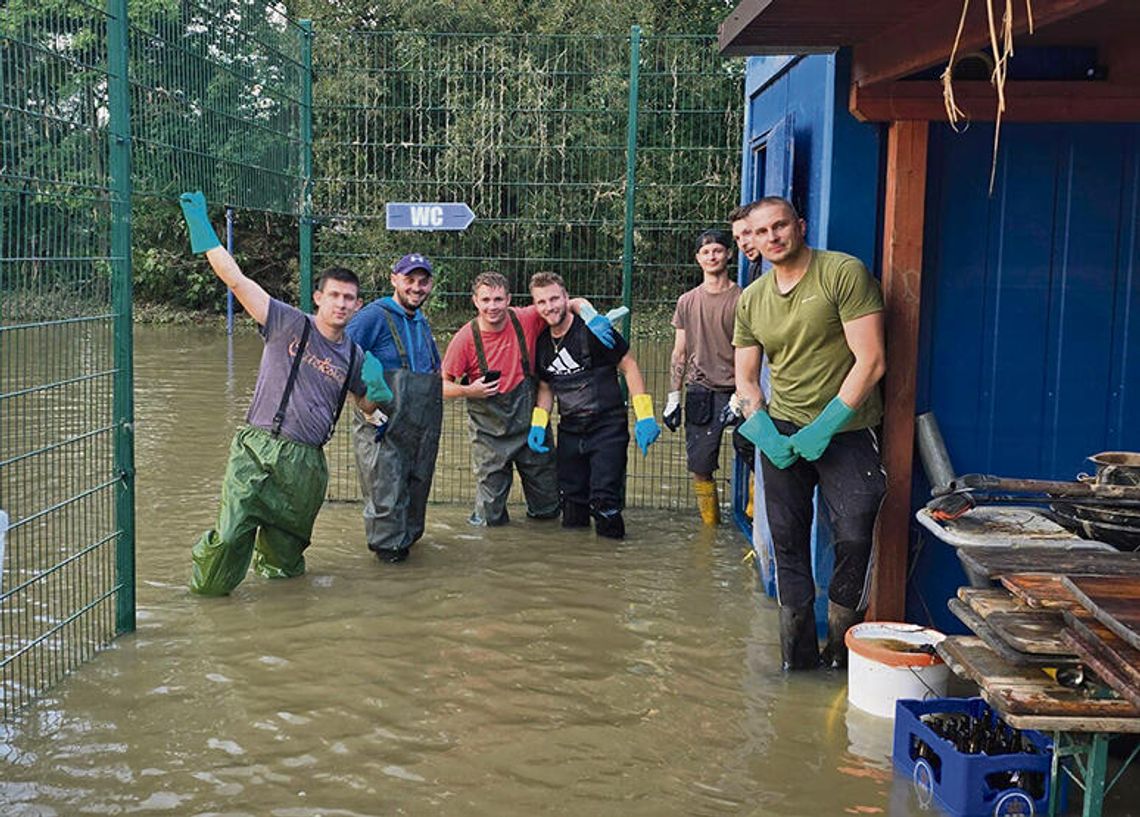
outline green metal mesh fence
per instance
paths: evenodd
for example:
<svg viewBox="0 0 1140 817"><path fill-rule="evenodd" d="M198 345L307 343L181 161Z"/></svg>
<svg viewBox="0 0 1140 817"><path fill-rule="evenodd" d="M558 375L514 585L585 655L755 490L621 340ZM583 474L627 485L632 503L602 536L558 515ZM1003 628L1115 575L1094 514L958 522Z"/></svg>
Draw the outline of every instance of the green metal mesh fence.
<svg viewBox="0 0 1140 817"><path fill-rule="evenodd" d="M659 407L668 388L669 317L678 294L700 281L692 243L699 230L720 223L737 200L742 66L721 60L711 37L631 36L549 36L318 32L315 43L314 168L315 267L343 264L356 269L377 294L387 294L388 268L403 252L426 252L437 266L431 316L440 345L472 315L469 283L481 270L496 269L510 280L517 305L529 303L526 280L539 269L560 272L571 291L607 308L627 301L635 311L631 341ZM632 505L675 507L690 504L681 435L666 434L646 461L633 448L626 500ZM473 494L463 405L449 402L432 498L437 501L469 501ZM464 233L387 232L383 207L388 202L467 202L478 218ZM330 498L358 498L348 434L343 429L330 448Z"/></svg>
<svg viewBox="0 0 1140 817"><path fill-rule="evenodd" d="M309 74L303 59L309 41L304 30L261 2L139 4L128 13L126 0L98 4L65 0L11 0L0 9L0 508L12 519L0 565L0 712L5 718L121 633L134 628L133 405L131 355L131 221L163 199L167 218L178 218L170 202L183 189L202 188L217 202L283 213L298 213L307 152L308 113L301 105Z"/></svg>
<svg viewBox="0 0 1140 817"><path fill-rule="evenodd" d="M132 245L132 224L177 223L176 194L201 188L213 204L298 217L302 300L307 298L312 267L346 262L382 290L393 259L413 249L433 255L439 271L432 315L441 343L470 316L469 281L490 267L507 274L521 303L529 275L544 268L561 272L572 290L607 308L623 301L634 307L633 344L659 406L667 389L668 319L677 294L698 280L691 249L695 232L721 221L735 199L741 70L717 58L712 38L616 36L587 37L318 32L283 17L277 6L253 0L158 3L68 0L8 0L0 12L0 503L13 522L0 558L0 711L6 718L134 623L134 488L131 344L132 257L150 249ZM672 507L689 504L681 435L666 435L647 461L632 455L629 504ZM396 233L384 230L384 204L390 201L464 201L479 217L466 234ZM449 406L434 500L468 501L472 490L462 404ZM330 450L331 497L348 500L358 495L344 429Z"/></svg>

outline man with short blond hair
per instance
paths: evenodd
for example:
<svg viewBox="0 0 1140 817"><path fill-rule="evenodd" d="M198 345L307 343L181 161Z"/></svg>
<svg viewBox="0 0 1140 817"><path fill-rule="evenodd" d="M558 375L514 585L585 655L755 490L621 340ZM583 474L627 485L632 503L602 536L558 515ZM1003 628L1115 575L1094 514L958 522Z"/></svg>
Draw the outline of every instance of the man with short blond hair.
<svg viewBox="0 0 1140 817"><path fill-rule="evenodd" d="M507 503L513 480L513 469L518 471L530 519L556 518L560 510L554 454L530 450L527 440L536 391L534 356L536 339L546 324L533 306L512 307L508 279L495 271L484 271L472 281L472 299L478 315L458 331L449 344L443 359L443 394L446 399L466 398L474 473L477 479L475 505L469 520L473 525L499 526L509 523ZM603 318L591 326L603 344L613 343L610 323ZM570 308L597 317L588 301L573 299Z"/></svg>
<svg viewBox="0 0 1140 817"><path fill-rule="evenodd" d="M612 349L598 342L588 329L585 320L571 313L563 278L549 271L533 275L530 285L533 303L547 325L537 340L536 361L540 381L527 444L536 452L548 451L549 415L556 395L559 401L559 423L557 443L557 468L564 527L589 527L592 515L597 535L619 539L626 535L622 513L629 437L626 404L616 374L624 375L637 419L635 433L638 445L644 454L661 433L654 418L651 396L646 393L643 377L625 339L615 332Z"/></svg>

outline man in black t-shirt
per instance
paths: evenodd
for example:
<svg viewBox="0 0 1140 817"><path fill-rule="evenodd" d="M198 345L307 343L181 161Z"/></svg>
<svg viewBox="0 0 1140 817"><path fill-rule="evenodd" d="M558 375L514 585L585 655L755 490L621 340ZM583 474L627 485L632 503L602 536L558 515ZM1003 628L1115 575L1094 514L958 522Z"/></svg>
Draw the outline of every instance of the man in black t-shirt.
<svg viewBox="0 0 1140 817"><path fill-rule="evenodd" d="M624 375L637 419L634 434L644 456L660 433L642 375L625 339L615 331L613 348L601 345L581 319L569 311L567 291L560 275L542 271L531 278L530 286L534 305L548 325L536 340L535 363L540 380L528 443L535 452L545 452L549 418L555 395L558 399L560 420L557 444L557 469L564 527L587 527L593 515L597 534L611 538L624 538L625 529L622 514L629 437L625 405L617 374Z"/></svg>

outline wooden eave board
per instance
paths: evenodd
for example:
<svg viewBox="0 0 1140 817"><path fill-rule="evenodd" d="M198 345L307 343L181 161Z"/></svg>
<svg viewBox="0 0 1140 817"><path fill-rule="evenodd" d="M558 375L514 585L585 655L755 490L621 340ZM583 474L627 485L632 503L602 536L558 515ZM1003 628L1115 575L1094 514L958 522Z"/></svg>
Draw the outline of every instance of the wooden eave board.
<svg viewBox="0 0 1140 817"><path fill-rule="evenodd" d="M1089 611L1110 630L1134 648L1140 649L1140 579L1134 578L1099 576L1066 576L1062 582L1085 609Z"/></svg>
<svg viewBox="0 0 1140 817"><path fill-rule="evenodd" d="M950 636L938 644L938 652L955 673L977 683L985 699L1000 712L1007 721L1015 727L1073 732L1140 732L1140 711L1127 700L1087 698L1082 692L1059 685L1040 669L1012 666L1000 659L980 638L964 636Z"/></svg>
<svg viewBox="0 0 1140 817"><path fill-rule="evenodd" d="M1011 573L1048 573L1070 575L1127 576L1140 578L1140 552L1125 552L1087 548L1063 549L1043 547L1003 548L976 547L958 549L958 555L963 564L978 574L994 578Z"/></svg>

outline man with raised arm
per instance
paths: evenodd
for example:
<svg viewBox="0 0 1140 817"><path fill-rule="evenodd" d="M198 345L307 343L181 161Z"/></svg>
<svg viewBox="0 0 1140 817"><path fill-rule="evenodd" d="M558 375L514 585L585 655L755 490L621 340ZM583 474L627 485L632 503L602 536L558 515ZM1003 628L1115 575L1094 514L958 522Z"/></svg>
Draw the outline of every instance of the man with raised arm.
<svg viewBox="0 0 1140 817"><path fill-rule="evenodd" d="M481 272L472 283L472 299L478 315L454 334L443 359L443 395L445 399L466 398L474 473L477 480L474 510L468 520L474 525L500 526L509 523L507 503L513 479L513 469L518 469L529 517L541 519L557 518L560 506L554 454L532 451L527 442L536 391L535 342L546 324L534 306L512 307L508 280L498 272ZM585 299L573 299L570 304L604 346L613 347L614 338L609 316L600 316Z"/></svg>
<svg viewBox="0 0 1140 817"><path fill-rule="evenodd" d="M432 261L420 253L409 253L394 263L390 277L394 294L369 303L354 316L346 330L348 335L382 363L394 396L379 407L380 414L370 416L367 411L354 412L353 444L364 501L364 519L367 545L381 563L402 563L425 531L426 509L437 458L442 422L441 358L428 321L422 310L434 286Z"/></svg>
<svg viewBox="0 0 1140 817"><path fill-rule="evenodd" d="M345 337L345 326L358 307L359 283L355 273L339 267L324 271L313 294L317 314L310 316L270 296L261 286L244 275L232 256L221 246L208 218L203 193L183 193L180 201L194 253L204 253L215 272L259 326L265 344L246 424L233 437L224 481L217 527L203 534L193 548L190 591L204 595L226 595L243 580L252 559L255 572L267 578L295 577L305 572L304 550L308 547L315 518L323 502L327 485L327 467L322 446L330 439L348 391L358 396L369 411L391 396L378 361Z"/></svg>
<svg viewBox="0 0 1140 817"><path fill-rule="evenodd" d="M637 420L635 426L636 441L644 456L660 433L640 370L624 338L615 331L613 348L605 347L587 328L586 322L571 312L563 279L553 272L540 272L531 277L530 288L534 304L547 325L537 339L536 364L540 381L527 444L536 452L548 451L549 415L556 395L559 401L559 423L557 443L557 471L562 504L562 527L588 527L592 515L597 535L621 540L626 532L622 515L629 435L626 406L617 376L620 372L625 378Z"/></svg>
<svg viewBox="0 0 1140 817"><path fill-rule="evenodd" d="M725 412L734 391L734 353L732 342L734 317L741 290L729 277L727 270L731 240L723 231L712 229L701 233L696 240L696 260L703 276L701 284L679 296L672 321L675 331L675 341L671 355L670 388L662 418L667 428L675 432L682 422L682 384L685 390L684 419L687 465L692 477L700 516L706 525L716 525L720 522L719 499L713 474L718 467L722 435L732 415Z"/></svg>
<svg viewBox="0 0 1140 817"><path fill-rule="evenodd" d="M883 414L879 382L885 371L883 303L879 286L859 260L847 254L812 249L805 242L806 225L789 201L770 196L741 207L730 216L735 240L755 268L762 258L773 266L745 289L738 304L734 332L736 389L746 421L739 430L760 449L766 509L774 546L782 660L785 670L810 669L820 665L814 610L815 593L810 548L814 490L818 484L828 515L835 552L835 565L828 592L828 636L822 662L835 668L846 665L845 631L861 619L868 600L874 524L885 489L877 432ZM771 399L766 403L758 382L763 354L769 358Z"/></svg>

